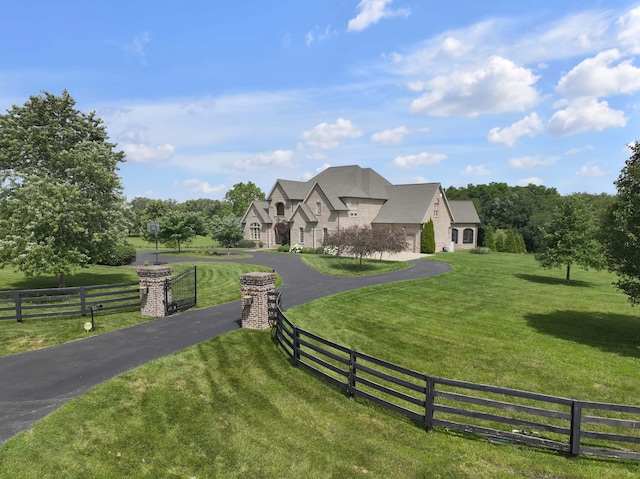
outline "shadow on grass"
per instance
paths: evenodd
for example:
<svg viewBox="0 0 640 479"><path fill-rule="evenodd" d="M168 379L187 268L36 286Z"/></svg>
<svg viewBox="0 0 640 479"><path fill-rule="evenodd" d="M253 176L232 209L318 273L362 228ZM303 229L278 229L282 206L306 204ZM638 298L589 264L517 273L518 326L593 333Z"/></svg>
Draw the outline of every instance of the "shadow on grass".
<svg viewBox="0 0 640 479"><path fill-rule="evenodd" d="M564 278L558 278L546 276L526 274L514 274L517 278L536 283L540 284L555 285L563 285L571 287L591 287L595 286L592 283L584 281L572 280L568 283L566 282Z"/></svg>
<svg viewBox="0 0 640 479"><path fill-rule="evenodd" d="M541 333L565 340L583 344L608 352L630 357L640 357L640 317L634 316L594 312L568 311L557 311L550 314L526 314L525 318L529 325Z"/></svg>
<svg viewBox="0 0 640 479"><path fill-rule="evenodd" d="M124 271L120 272L115 271L112 273L102 273L98 274L89 272L70 275L65 277L65 287L71 287L112 284L125 283L137 281L137 277L130 274ZM57 277L49 276L39 276L30 278L26 277L7 283L11 290L45 289L58 288L58 281Z"/></svg>

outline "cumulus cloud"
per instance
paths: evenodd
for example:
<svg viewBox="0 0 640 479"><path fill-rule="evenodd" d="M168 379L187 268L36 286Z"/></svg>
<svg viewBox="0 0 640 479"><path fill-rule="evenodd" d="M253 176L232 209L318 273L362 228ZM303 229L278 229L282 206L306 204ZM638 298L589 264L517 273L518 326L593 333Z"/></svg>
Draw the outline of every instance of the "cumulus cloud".
<svg viewBox="0 0 640 479"><path fill-rule="evenodd" d="M163 161L167 160L173 157L175 150L174 146L170 144L153 145L129 143L122 146L122 151L124 151L128 160L139 163L147 163Z"/></svg>
<svg viewBox="0 0 640 479"><path fill-rule="evenodd" d="M236 169L245 170L250 170L261 169L275 166L282 167L290 167L291 165L290 161L295 153L290 150L277 150L270 153L261 153L250 159L246 160L239 160L233 163L233 167Z"/></svg>
<svg viewBox="0 0 640 479"><path fill-rule="evenodd" d="M465 54L470 48L457 39L453 37L447 37L442 43L442 52L453 58L457 58Z"/></svg>
<svg viewBox="0 0 640 479"><path fill-rule="evenodd" d="M325 150L337 148L343 140L357 138L361 136L362 132L352 124L350 120L338 118L335 123L331 124L325 122L316 126L311 130L303 132L300 137L305 145Z"/></svg>
<svg viewBox="0 0 640 479"><path fill-rule="evenodd" d="M621 61L612 66L616 62L622 57L618 49L610 49L583 61L560 79L557 89L560 93L570 97L590 96L597 97L619 94L629 94L640 90L640 69L633 66L630 60Z"/></svg>
<svg viewBox="0 0 640 479"><path fill-rule="evenodd" d="M543 182L540 178L536 177L531 177L529 178L521 179L517 181L517 186L520 186L525 187L531 184L532 185L542 186Z"/></svg>
<svg viewBox="0 0 640 479"><path fill-rule="evenodd" d="M397 144L401 143L404 137L409 133L409 129L404 126L400 126L392 129L390 129L375 133L371 137L372 142L387 144Z"/></svg>
<svg viewBox="0 0 640 479"><path fill-rule="evenodd" d="M491 129L488 135L488 141L495 143L502 143L508 146L513 146L520 137L525 136L533 137L543 129L543 125L537 114L535 112L508 127L502 129L498 127Z"/></svg>
<svg viewBox="0 0 640 479"><path fill-rule="evenodd" d="M357 7L359 13L352 19L348 23L348 31L361 31L372 25L385 18L400 16L407 17L411 12L407 9L398 9L394 10L387 7L394 1L392 0L361 0Z"/></svg>
<svg viewBox="0 0 640 479"><path fill-rule="evenodd" d="M478 165L474 166L470 165L460 172L460 174L465 175L483 176L491 173L491 171L487 169L484 165Z"/></svg>
<svg viewBox="0 0 640 479"><path fill-rule="evenodd" d="M582 97L570 101L565 109L556 112L549 121L547 126L547 130L551 135L556 137L569 135L586 132L591 130L602 131L607 128L614 127L624 127L628 120L622 111L611 109L606 101L598 102L596 98Z"/></svg>
<svg viewBox="0 0 640 479"><path fill-rule="evenodd" d="M532 157L521 157L519 158L514 158L509 161L509 166L516 169L529 169L540 166L550 166L554 164L558 161L558 158L539 159Z"/></svg>
<svg viewBox="0 0 640 479"><path fill-rule="evenodd" d="M441 116L457 115L473 117L485 113L497 113L517 111L521 111L536 104L538 100L538 93L534 86L538 78L529 69L519 66L507 59L497 56L493 56L475 70L465 71L458 71L432 79L427 84L429 91L411 103L411 110Z"/></svg>
<svg viewBox="0 0 640 479"><path fill-rule="evenodd" d="M617 37L618 41L623 48L630 53L635 54L640 54L640 7L636 7L620 17L617 23L619 30Z"/></svg>
<svg viewBox="0 0 640 479"><path fill-rule="evenodd" d="M217 186L211 187L208 182L197 179L188 179L183 182L183 184L189 191L194 192L206 194L214 194L219 193L225 190L226 188L224 184Z"/></svg>
<svg viewBox="0 0 640 479"><path fill-rule="evenodd" d="M606 175L606 172L602 170L598 165L589 164L581 167L576 173L576 175L581 176L602 176Z"/></svg>
<svg viewBox="0 0 640 479"><path fill-rule="evenodd" d="M395 157L392 162L393 165L402 168L411 168L423 165L434 165L439 163L445 159L447 155L441 154L434 154L423 152L416 155L400 156Z"/></svg>

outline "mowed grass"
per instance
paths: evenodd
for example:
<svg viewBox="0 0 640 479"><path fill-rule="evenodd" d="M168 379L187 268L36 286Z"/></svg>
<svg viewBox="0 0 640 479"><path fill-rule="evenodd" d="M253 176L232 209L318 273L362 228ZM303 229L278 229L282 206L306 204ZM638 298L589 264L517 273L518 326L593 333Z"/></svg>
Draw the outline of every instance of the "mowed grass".
<svg viewBox="0 0 640 479"><path fill-rule="evenodd" d="M91 477L208 478L212 477L309 478L631 478L640 476L640 463L584 457L572 460L564 455L527 446L496 445L485 439L439 429L427 435L417 424L361 400L353 401L310 374L293 367L273 343L270 333L240 330L150 363L91 390L0 447L0 476L28 478ZM585 399L640 404L639 316L610 284L615 278L606 273L575 271L575 284L567 286L562 283L563 271L544 271L528 256L502 254L474 255L463 252L435 257L453 263L454 270L436 277L352 291L288 310L287 316L306 329L365 352L429 374Z"/></svg>
<svg viewBox="0 0 640 479"><path fill-rule="evenodd" d="M219 243L208 236L198 236L188 241L181 243L181 249L198 248L209 248L214 249L219 247ZM155 241L150 242L139 236L135 237L133 236L127 238L127 242L133 245L138 251L144 251L155 250ZM174 250L174 248L167 247L159 242L158 247L159 251Z"/></svg>
<svg viewBox="0 0 640 479"><path fill-rule="evenodd" d="M335 276L358 276L383 273L403 269L410 266L409 262L380 260L369 258L363 258L361 265L359 258L349 258L324 255L300 254L299 256L304 263L325 274Z"/></svg>
<svg viewBox="0 0 640 479"><path fill-rule="evenodd" d="M91 318L78 315L62 317L26 319L21 323L11 320L0 320L0 357L63 343L131 326L154 318L142 316L138 310L119 312L99 312L95 314L95 331L85 332L84 325ZM204 262L192 263L186 262L171 265L175 275L190 267L197 266L198 308L212 306L240 299L241 291L239 275L253 271L271 271L271 269L255 265L218 262ZM139 280L135 268L129 267L119 267L93 266L67 278L66 282L68 286L81 286L133 282ZM57 279L53 277L26 278L20 273L16 273L9 269L0 269L0 290L52 288L57 287Z"/></svg>

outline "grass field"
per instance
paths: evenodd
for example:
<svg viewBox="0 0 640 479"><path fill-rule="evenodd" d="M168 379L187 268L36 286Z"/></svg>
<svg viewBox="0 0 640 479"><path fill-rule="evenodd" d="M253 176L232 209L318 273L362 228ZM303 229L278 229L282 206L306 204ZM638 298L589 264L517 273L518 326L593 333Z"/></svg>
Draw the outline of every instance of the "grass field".
<svg viewBox="0 0 640 479"><path fill-rule="evenodd" d="M197 237L187 242L181 243L181 249L198 248L208 248L215 249L219 247L218 243L211 238L206 236L197 236ZM141 237L128 237L127 242L135 246L138 251L155 251L155 241L150 242L146 241ZM174 248L166 247L160 243L158 249L161 251L173 250Z"/></svg>
<svg viewBox="0 0 640 479"><path fill-rule="evenodd" d="M324 274L336 276L359 276L373 274L378 274L403 269L409 267L411 263L400 261L380 261L376 259L367 258L363 259L361 264L359 258L348 258L325 255L319 255L301 254L300 257L303 262Z"/></svg>
<svg viewBox="0 0 640 479"><path fill-rule="evenodd" d="M362 401L352 401L333 388L291 365L274 345L268 332L239 330L146 365L103 384L71 402L0 448L0 471L7 477L37 478L58 477L159 477L364 478L630 478L640 476L639 463L583 457L574 460L557 453L512 445L495 445L484 439L438 429L429 435L410 421ZM615 279L609 274L575 269L573 285L563 285L563 272L541 270L530 256L502 254L476 255L462 252L434 257L454 264L454 270L436 277L362 289L327 298L286 311L287 316L302 327L347 346L428 374L589 400L640 404L640 315L610 283Z"/></svg>

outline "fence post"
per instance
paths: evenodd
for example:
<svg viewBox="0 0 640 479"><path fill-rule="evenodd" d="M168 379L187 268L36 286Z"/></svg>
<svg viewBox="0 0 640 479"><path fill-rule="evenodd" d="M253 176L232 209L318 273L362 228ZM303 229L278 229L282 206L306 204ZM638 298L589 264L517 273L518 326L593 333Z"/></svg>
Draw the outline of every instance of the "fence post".
<svg viewBox="0 0 640 479"><path fill-rule="evenodd" d="M435 397L434 399L435 384L434 380L431 376L427 376L426 383L425 411L425 427L427 432L431 432L433 428L434 403Z"/></svg>
<svg viewBox="0 0 640 479"><path fill-rule="evenodd" d="M350 351L349 367L348 382L348 391L351 399L355 398L355 393L357 386L357 354L353 347Z"/></svg>
<svg viewBox="0 0 640 479"><path fill-rule="evenodd" d="M298 326L294 326L293 350L293 364L297 367L300 360L300 334Z"/></svg>
<svg viewBox="0 0 640 479"><path fill-rule="evenodd" d="M86 310L86 292L84 287L81 287L80 292L80 303L81 313L82 317L87 315Z"/></svg>
<svg viewBox="0 0 640 479"><path fill-rule="evenodd" d="M14 300L16 312L16 316L17 322L21 323L22 321L22 317L21 300L20 293L21 292L17 291L14 294L15 298Z"/></svg>
<svg viewBox="0 0 640 479"><path fill-rule="evenodd" d="M575 400L572 402L571 417L570 442L570 454L577 457L580 453L581 420L582 412L582 405L580 401Z"/></svg>

